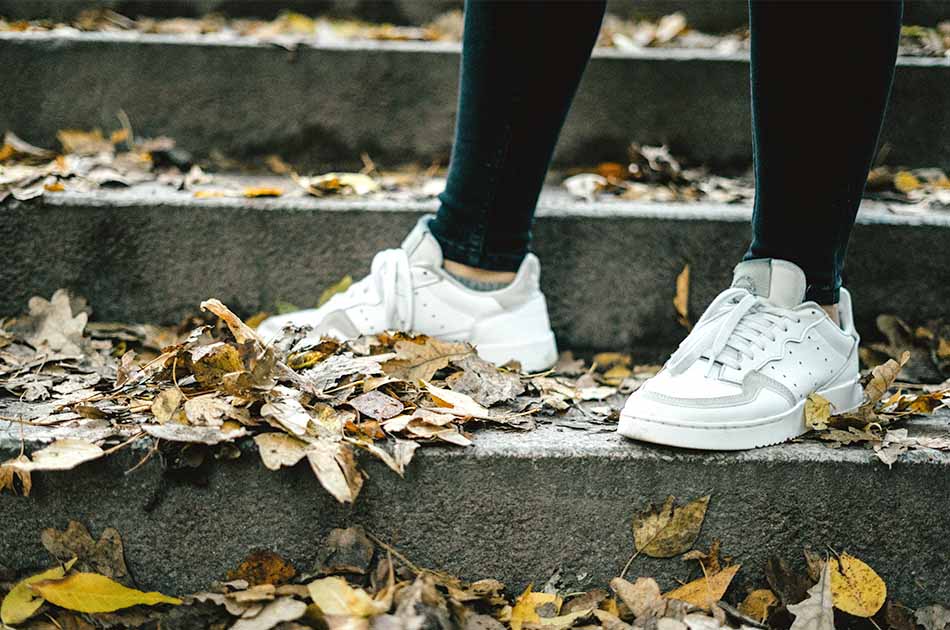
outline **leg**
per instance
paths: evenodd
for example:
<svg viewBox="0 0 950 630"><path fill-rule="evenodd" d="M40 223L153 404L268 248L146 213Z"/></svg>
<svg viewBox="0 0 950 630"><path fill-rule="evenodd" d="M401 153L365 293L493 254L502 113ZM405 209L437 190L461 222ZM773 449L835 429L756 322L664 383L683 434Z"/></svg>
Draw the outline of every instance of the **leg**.
<svg viewBox="0 0 950 630"><path fill-rule="evenodd" d="M668 445L707 449L743 449L779 443L806 433L805 408L809 395L816 394L828 401L835 412L851 411L863 401L858 362L858 337L852 321L849 295L841 286L840 276L847 243L877 141L892 78L901 16L900 2L763 2L751 1L752 79L756 191L752 244L743 262L735 267L733 285L718 296L661 372L633 393L621 413L619 432L627 437ZM804 183L802 177L817 167L821 171ZM802 47L803 34L810 47Z"/></svg>
<svg viewBox="0 0 950 630"><path fill-rule="evenodd" d="M449 271L465 273L464 267L510 273L517 270L529 248L534 210L557 139L596 38L605 7L605 0L578 2L524 2L468 0L466 4L459 105L455 140L446 190L441 197L442 205L430 228L442 247Z"/></svg>
<svg viewBox="0 0 950 630"><path fill-rule="evenodd" d="M399 249L382 251L374 258L370 275L318 307L267 319L257 330L267 339L278 339L288 327L308 327L307 335L317 340L325 334L345 339L399 328L475 345L481 357L501 365L514 358L529 372L548 369L557 359L556 341L550 326L545 299L540 289L540 267L537 258L527 252L534 209L556 141L596 38L606 1L497 1L469 0L466 10L458 120L449 177L438 218L423 217Z"/></svg>
<svg viewBox="0 0 950 630"><path fill-rule="evenodd" d="M756 192L752 243L744 259L775 258L792 261L804 270L808 283L807 298L826 306L837 303L848 240L875 151L892 80L899 36L902 7L901 1L795 2L766 2L750 0L750 20L752 35L752 95Z"/></svg>

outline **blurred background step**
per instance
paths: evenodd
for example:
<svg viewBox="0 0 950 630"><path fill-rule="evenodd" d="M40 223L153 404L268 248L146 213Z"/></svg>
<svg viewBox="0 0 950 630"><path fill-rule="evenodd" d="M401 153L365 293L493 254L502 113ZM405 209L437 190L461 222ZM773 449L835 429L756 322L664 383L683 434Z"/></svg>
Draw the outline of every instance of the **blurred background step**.
<svg viewBox="0 0 950 630"><path fill-rule="evenodd" d="M170 135L199 158L216 152L240 160L276 153L299 168L355 167L364 151L380 165L446 163L452 143L458 72L457 43L356 41L288 49L250 39L79 31L74 32L0 32L0 84L0 129L9 129L36 145L54 146L57 131L64 128L117 128L117 114L124 110L138 136ZM558 146L555 164L572 165L625 160L630 142L668 145L674 155L713 166L746 168L751 160L748 54L695 49L644 49L640 53L598 48L586 74ZM950 57L902 57L898 63L893 97L883 137L882 157L888 164L950 168L950 92ZM821 148L815 146L815 173L802 173L803 179L821 176Z"/></svg>
<svg viewBox="0 0 950 630"><path fill-rule="evenodd" d="M108 8L128 16L178 17L197 17L213 12L230 16L272 18L284 10L338 17L352 17L398 24L415 25L428 21L447 11L462 8L463 0L159 0L0 0L0 15L16 19L50 18L63 20L73 18L83 10ZM722 32L747 27L747 1L738 0L608 0L608 12L624 17L654 19L679 11L684 13L693 27L705 31ZM931 26L950 18L950 7L945 0L905 0L904 23Z"/></svg>
<svg viewBox="0 0 950 630"><path fill-rule="evenodd" d="M372 256L381 249L397 246L421 213L435 211L438 201L379 194L356 198L294 197L289 185L283 199L195 198L194 193L152 183L125 188L103 188L93 192L50 193L31 202L8 201L1 211L0 242L4 243L0 268L0 316L22 313L30 296L66 287L89 299L98 320L175 323L194 311L202 300L215 296L245 315L272 309L281 301L303 308L314 306L323 290L349 273L356 279L368 272ZM542 261L542 281L560 345L578 350L631 350L639 362L658 359L673 349L687 332L677 321L672 303L677 276L688 263L692 272L688 307L694 321L713 297L730 283L732 269L748 245L750 206L703 203L647 203L604 198L596 202L579 201L557 187L543 193L535 233L535 249ZM869 339L877 335L875 318L890 312L915 323L946 316L950 295L947 271L950 267L950 212L909 211L904 207L867 201L858 217L850 248L845 282L854 294L859 331ZM235 177L230 185L240 192L242 181L260 184L260 179Z"/></svg>

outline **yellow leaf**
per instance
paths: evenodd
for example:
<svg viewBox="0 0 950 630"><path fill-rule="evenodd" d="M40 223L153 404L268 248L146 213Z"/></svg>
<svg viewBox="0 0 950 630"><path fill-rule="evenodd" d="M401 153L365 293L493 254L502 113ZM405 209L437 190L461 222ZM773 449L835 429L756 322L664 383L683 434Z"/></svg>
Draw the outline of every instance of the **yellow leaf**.
<svg viewBox="0 0 950 630"><path fill-rule="evenodd" d="M220 198L229 196L229 193L224 191L214 190L199 190L194 192L194 197L199 199L206 198Z"/></svg>
<svg viewBox="0 0 950 630"><path fill-rule="evenodd" d="M899 171L894 177L894 185L897 190L903 193L908 193L921 187L921 183L919 179L911 173L907 171Z"/></svg>
<svg viewBox="0 0 950 630"><path fill-rule="evenodd" d="M266 187L246 187L243 192L243 196L247 198L268 197L279 197L283 195L283 189L274 187L270 188Z"/></svg>
<svg viewBox="0 0 950 630"><path fill-rule="evenodd" d="M808 395L805 404L805 423L808 428L814 430L822 430L828 428L828 422L831 416L831 403L823 397L815 393Z"/></svg>
<svg viewBox="0 0 950 630"><path fill-rule="evenodd" d="M317 305L319 307L324 305L330 298L339 293L346 291L352 284L352 278L350 275L346 275L333 285L324 290L320 296Z"/></svg>
<svg viewBox="0 0 950 630"><path fill-rule="evenodd" d="M510 624L511 630L520 630L525 623L539 623L543 612L546 618L555 617L560 610L562 602L561 598L554 594L539 592L533 592L532 585L529 585L517 600L512 610Z"/></svg>
<svg viewBox="0 0 950 630"><path fill-rule="evenodd" d="M57 566L35 575L28 577L16 584L6 596L0 605L0 619L5 624L19 624L31 617L40 607L44 601L42 597L38 597L31 589L31 585L38 582L63 578L66 573L77 560L74 558L64 565Z"/></svg>
<svg viewBox="0 0 950 630"><path fill-rule="evenodd" d="M778 603L778 599L774 593L769 589L757 589L750 592L743 602L740 603L739 608L740 612L757 621L764 622L768 617L771 611Z"/></svg>
<svg viewBox="0 0 950 630"><path fill-rule="evenodd" d="M722 598L728 587L741 565L732 565L713 575L697 579L663 595L668 599L674 599L687 602L708 611Z"/></svg>
<svg viewBox="0 0 950 630"><path fill-rule="evenodd" d="M687 263L676 279L676 292L673 300L673 304L677 314L679 323L688 329L691 329L688 313L689 283L690 285L690 269Z"/></svg>
<svg viewBox="0 0 950 630"><path fill-rule="evenodd" d="M153 605L166 603L175 605L182 604L181 600L155 592L144 592L126 587L102 575L91 573L77 573L60 580L49 580L33 584L32 588L49 602L62 608L79 612L92 613L110 612L137 605Z"/></svg>
<svg viewBox="0 0 950 630"><path fill-rule="evenodd" d="M847 554L842 554L838 560L829 560L833 606L854 616L868 618L877 613L884 604L887 594L886 585L873 569L860 560Z"/></svg>
<svg viewBox="0 0 950 630"><path fill-rule="evenodd" d="M682 506L674 508L674 497L670 495L658 512L653 506L644 512L634 517L633 524L634 540L637 551L652 557L661 558L673 557L688 550L697 538L705 516L710 497L707 495Z"/></svg>
<svg viewBox="0 0 950 630"><path fill-rule="evenodd" d="M17 470L10 464L18 462L26 464L31 460L25 455L21 455L0 465L0 492L8 488L11 493L16 493L15 479L19 478L21 493L25 496L29 496L32 488L32 480L31 473L27 470Z"/></svg>
<svg viewBox="0 0 950 630"><path fill-rule="evenodd" d="M364 591L351 586L341 577L329 577L312 581L307 587L314 604L320 608L324 615L339 615L361 617L369 617L387 612L388 605L374 600Z"/></svg>

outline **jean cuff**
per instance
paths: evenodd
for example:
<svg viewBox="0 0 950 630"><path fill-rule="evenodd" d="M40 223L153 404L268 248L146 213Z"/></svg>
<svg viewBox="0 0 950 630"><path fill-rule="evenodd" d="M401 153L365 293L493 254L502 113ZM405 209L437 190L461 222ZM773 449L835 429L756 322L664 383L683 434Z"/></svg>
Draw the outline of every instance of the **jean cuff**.
<svg viewBox="0 0 950 630"><path fill-rule="evenodd" d="M809 285L806 290L805 301L813 301L821 305L829 305L838 303L840 295L840 284L822 284L818 285Z"/></svg>
<svg viewBox="0 0 950 630"><path fill-rule="evenodd" d="M437 220L432 220L429 225L432 234L441 247L444 259L485 270L511 272L517 272L527 253L526 251L514 252L493 252L484 250L482 239L477 238L461 239L452 238L441 233L440 225Z"/></svg>

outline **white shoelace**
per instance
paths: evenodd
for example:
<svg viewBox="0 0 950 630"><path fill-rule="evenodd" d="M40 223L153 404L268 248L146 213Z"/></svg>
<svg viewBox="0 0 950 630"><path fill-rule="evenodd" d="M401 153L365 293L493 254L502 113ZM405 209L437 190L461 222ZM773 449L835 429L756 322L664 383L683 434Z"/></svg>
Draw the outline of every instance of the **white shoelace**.
<svg viewBox="0 0 950 630"><path fill-rule="evenodd" d="M736 369L740 368L744 357L753 358L755 349L766 350L764 340L775 341L777 332L788 332L788 320L799 321L790 311L772 305L764 299L740 288L726 290L714 300L707 312L713 316L724 309L729 309L712 330L704 331L700 339L691 343L688 337L666 364L673 373L680 373L697 359L704 358L708 361L707 376L711 375L716 363Z"/></svg>

